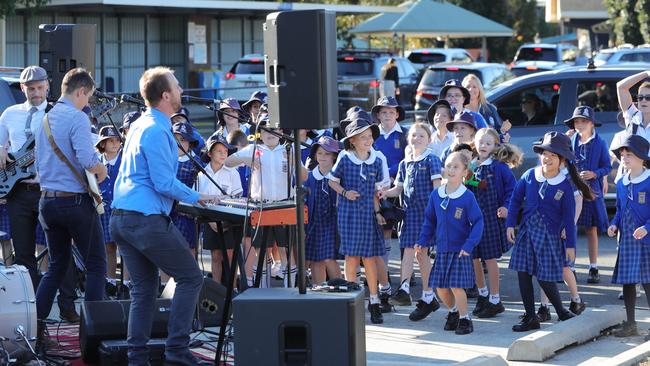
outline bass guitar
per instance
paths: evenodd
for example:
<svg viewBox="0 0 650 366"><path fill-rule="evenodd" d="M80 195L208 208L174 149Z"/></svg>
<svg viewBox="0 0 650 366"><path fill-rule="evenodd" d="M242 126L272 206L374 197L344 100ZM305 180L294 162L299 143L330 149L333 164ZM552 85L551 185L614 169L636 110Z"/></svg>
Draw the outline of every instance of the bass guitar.
<svg viewBox="0 0 650 366"><path fill-rule="evenodd" d="M35 169L29 169L30 166L34 164L35 158L34 148L35 142L34 136L31 136L21 148L17 151L8 155L8 160L4 169L0 169L0 199L3 199L12 192L16 184L24 180L31 179L36 176Z"/></svg>

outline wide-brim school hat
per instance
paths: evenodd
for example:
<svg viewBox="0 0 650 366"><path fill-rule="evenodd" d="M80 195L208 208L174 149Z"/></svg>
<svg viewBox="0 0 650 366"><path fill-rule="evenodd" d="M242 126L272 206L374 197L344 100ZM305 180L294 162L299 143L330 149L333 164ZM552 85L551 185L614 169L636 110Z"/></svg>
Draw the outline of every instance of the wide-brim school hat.
<svg viewBox="0 0 650 366"><path fill-rule="evenodd" d="M429 124L434 125L434 118L436 109L440 107L444 107L448 109L449 109L451 115L451 106L448 101L447 101L443 99L439 99L432 105L431 105L427 112L427 120Z"/></svg>
<svg viewBox="0 0 650 366"><path fill-rule="evenodd" d="M338 154L342 148L341 143L331 137L327 136L321 136L317 142L313 143L310 149L309 157L311 160L315 160L316 150L317 152L318 146L322 148L326 151L331 153Z"/></svg>
<svg viewBox="0 0 650 366"><path fill-rule="evenodd" d="M188 115L182 112L178 112L171 115L170 118L172 121L177 117L182 117L183 119L182 123L183 122L190 122Z"/></svg>
<svg viewBox="0 0 650 366"><path fill-rule="evenodd" d="M99 134L99 138L95 145L96 148L99 148L100 142L104 141L113 137L115 137L119 139L119 134L117 130L112 126L104 126L100 129Z"/></svg>
<svg viewBox="0 0 650 366"><path fill-rule="evenodd" d="M454 88L459 88L464 96L464 105L470 104L470 99L471 97L469 91L464 87L463 87L461 82L457 79L451 79L446 81L444 85L441 89L439 95L439 99L446 99L447 93L449 89Z"/></svg>
<svg viewBox="0 0 650 366"><path fill-rule="evenodd" d="M592 122L595 127L600 127L602 124L595 119L595 113L592 107L586 106L577 106L574 110L572 117L564 121L564 124L571 129L574 129L574 120L577 118L583 118Z"/></svg>
<svg viewBox="0 0 650 366"><path fill-rule="evenodd" d="M122 125L120 129L121 132L125 130L125 129L129 129L132 123L135 122L139 117L140 119L141 113L138 111L134 111L124 114L123 118L123 122Z"/></svg>
<svg viewBox="0 0 650 366"><path fill-rule="evenodd" d="M243 111L239 103L236 99L232 98L227 98L220 101L217 108L217 111L222 111L226 109L232 109L237 111L240 113L244 112ZM225 123L224 122L223 119L223 115L222 113L218 113L218 119L221 124Z"/></svg>
<svg viewBox="0 0 650 366"><path fill-rule="evenodd" d="M249 110L252 103L256 101L262 104L268 103L267 102L268 97L267 93L258 90L253 92L250 97L245 103L241 104L241 108L244 112L249 113Z"/></svg>
<svg viewBox="0 0 650 366"><path fill-rule="evenodd" d="M380 133L379 126L367 120L360 118L356 118L347 125L345 129L346 136L340 142L344 142L353 137L360 134L369 129L372 131L373 140L375 140L379 137Z"/></svg>
<svg viewBox="0 0 650 366"><path fill-rule="evenodd" d="M397 121L402 121L405 117L405 111L403 107L401 107L395 98L390 96L385 96L378 99L377 104L374 105L371 110L371 115L376 119L380 109L385 107L390 108L395 108L398 113Z"/></svg>
<svg viewBox="0 0 650 366"><path fill-rule="evenodd" d="M466 111L461 112L456 114L453 120L446 124L448 131L453 131L454 125L457 124L465 124L471 127L476 131L478 130L474 116L470 112Z"/></svg>
<svg viewBox="0 0 650 366"><path fill-rule="evenodd" d="M236 152L237 152L237 148L229 144L224 136L218 133L213 133L208 139L206 142L206 151L209 153L216 144L221 144L228 149L228 157Z"/></svg>
<svg viewBox="0 0 650 366"><path fill-rule="evenodd" d="M371 116L364 110L362 109L358 111L350 113L346 118L340 121L339 125L341 130L345 132L347 127L350 123L356 119L363 119L367 121L369 122L367 123L373 124L374 123Z"/></svg>
<svg viewBox="0 0 650 366"><path fill-rule="evenodd" d="M178 122L172 126L172 131L174 134L178 134L182 136L184 140L188 141L191 144L196 143L199 141L194 137L193 130L190 124L186 122Z"/></svg>
<svg viewBox="0 0 650 366"><path fill-rule="evenodd" d="M650 152L650 143L644 138L638 135L627 134L623 140L619 142L612 146L611 150L619 160L621 160L620 151L623 147L630 151L636 156L641 159L645 161L650 161L649 150Z"/></svg>
<svg viewBox="0 0 650 366"><path fill-rule="evenodd" d="M542 154L545 150L556 154L570 161L575 159L575 155L571 148L571 141L569 137L562 133L556 131L552 131L545 134L541 142L535 143L533 146L533 151L538 154Z"/></svg>

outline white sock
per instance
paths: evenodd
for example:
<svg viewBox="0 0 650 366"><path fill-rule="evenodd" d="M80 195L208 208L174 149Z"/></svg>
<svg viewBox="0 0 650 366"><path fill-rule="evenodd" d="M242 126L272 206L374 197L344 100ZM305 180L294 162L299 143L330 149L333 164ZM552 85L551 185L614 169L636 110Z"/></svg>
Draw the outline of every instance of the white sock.
<svg viewBox="0 0 650 366"><path fill-rule="evenodd" d="M378 295L370 295L370 304L379 304L380 302Z"/></svg>
<svg viewBox="0 0 650 366"><path fill-rule="evenodd" d="M465 315L460 317L460 319L464 319L471 320L469 313L468 313Z"/></svg>
<svg viewBox="0 0 650 366"><path fill-rule="evenodd" d="M590 263L590 269L598 269L598 267L597 263Z"/></svg>
<svg viewBox="0 0 650 366"><path fill-rule="evenodd" d="M423 291L423 294L422 299L425 303L430 304L433 300L435 297L435 292L432 290L428 291Z"/></svg>
<svg viewBox="0 0 650 366"><path fill-rule="evenodd" d="M114 285L118 284L117 283L117 279L111 278L106 278L106 281L111 284Z"/></svg>
<svg viewBox="0 0 650 366"><path fill-rule="evenodd" d="M576 303L580 303L581 301L581 300L580 296L575 296L577 297L572 297L571 300Z"/></svg>
<svg viewBox="0 0 650 366"><path fill-rule="evenodd" d="M454 312L458 312L458 310L456 306L453 306L449 311L453 313Z"/></svg>
<svg viewBox="0 0 650 366"><path fill-rule="evenodd" d="M408 294L410 294L410 288L409 279L405 279L407 280L402 281L400 288L400 289L404 291Z"/></svg>
<svg viewBox="0 0 650 366"><path fill-rule="evenodd" d="M285 274L283 282L285 288L288 287L288 279L290 275L291 281L291 287L296 287L297 268L294 266L292 266L288 277Z"/></svg>
<svg viewBox="0 0 650 366"><path fill-rule="evenodd" d="M498 294L494 295L490 295L489 300L489 302L496 305L497 304L500 302L500 295Z"/></svg>
<svg viewBox="0 0 650 366"><path fill-rule="evenodd" d="M390 284L382 285L380 283L379 288L379 292L383 294L387 294L390 295L391 293L391 288Z"/></svg>
<svg viewBox="0 0 650 366"><path fill-rule="evenodd" d="M478 288L479 295L483 297L487 297L489 294L489 290L488 292L487 285L486 287Z"/></svg>

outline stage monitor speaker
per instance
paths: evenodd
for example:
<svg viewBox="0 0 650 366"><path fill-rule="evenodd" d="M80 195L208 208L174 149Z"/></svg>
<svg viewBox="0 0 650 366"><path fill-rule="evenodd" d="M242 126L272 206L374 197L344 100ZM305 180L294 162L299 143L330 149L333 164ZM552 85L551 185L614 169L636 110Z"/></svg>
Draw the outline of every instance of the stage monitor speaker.
<svg viewBox="0 0 650 366"><path fill-rule="evenodd" d="M99 361L99 348L101 341L108 340L127 340L128 322L131 300L113 300L111 301L87 301L81 303L79 338L80 348L83 360L87 363L95 363ZM171 309L171 300L167 299L157 299L155 304L153 325L152 327L151 338L166 338L168 333L167 326Z"/></svg>
<svg viewBox="0 0 650 366"><path fill-rule="evenodd" d="M336 42L336 18L334 12L321 10L276 12L268 15L263 27L264 45L265 81L268 91L268 107L271 124L275 127L294 129L322 129L336 126L338 122L337 59Z"/></svg>
<svg viewBox="0 0 650 366"><path fill-rule="evenodd" d="M238 366L259 365L261 361L265 366L280 366L307 365L311 366L332 365L366 365L364 300L363 291L340 293L319 293L310 291L301 296L296 288L249 288L233 300L235 359ZM261 308L264 315L260 316Z"/></svg>
<svg viewBox="0 0 650 366"><path fill-rule="evenodd" d="M50 85L49 100L56 100L60 97L61 91L61 85L64 75L70 70L79 67L84 67L95 79L96 33L96 24L41 24L39 27L39 65L46 70L50 78Z"/></svg>
<svg viewBox="0 0 650 366"><path fill-rule="evenodd" d="M209 327L215 327L220 325L222 320L224 302L226 295L227 288L209 278L205 278L201 291L199 295L198 306L199 311L198 318L202 326ZM161 295L161 298L171 299L174 294L176 285L174 279L170 278L165 287Z"/></svg>

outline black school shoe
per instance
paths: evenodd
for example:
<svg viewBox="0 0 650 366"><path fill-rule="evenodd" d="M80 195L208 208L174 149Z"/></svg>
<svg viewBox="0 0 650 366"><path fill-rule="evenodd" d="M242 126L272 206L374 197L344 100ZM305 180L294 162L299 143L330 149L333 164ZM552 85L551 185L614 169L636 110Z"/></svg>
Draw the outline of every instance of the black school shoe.
<svg viewBox="0 0 650 366"><path fill-rule="evenodd" d="M500 300L498 304L494 304L488 301L488 302L485 308L479 313L477 315L478 318L492 318L499 314L504 312L505 311L505 307L504 307L502 302Z"/></svg>
<svg viewBox="0 0 650 366"><path fill-rule="evenodd" d="M572 312L568 310L564 310L562 313L558 314L558 319L561 321L565 321L574 318L576 315L572 313Z"/></svg>
<svg viewBox="0 0 650 366"><path fill-rule="evenodd" d="M593 284L599 283L600 282L600 278L599 273L597 268L590 268L587 282Z"/></svg>
<svg viewBox="0 0 650 366"><path fill-rule="evenodd" d="M512 326L512 330L515 332L524 332L532 330L540 329L540 321L537 316L529 316L527 313L518 324Z"/></svg>
<svg viewBox="0 0 650 366"><path fill-rule="evenodd" d="M396 293L392 295L388 298L388 302L390 305L397 306L410 306L411 304L411 298L409 294L405 291L403 289L399 289Z"/></svg>
<svg viewBox="0 0 650 366"><path fill-rule="evenodd" d="M474 309L472 312L473 315L476 315L482 312L486 307L489 302L489 297L487 296L481 296L479 295Z"/></svg>
<svg viewBox="0 0 650 366"><path fill-rule="evenodd" d="M540 306L537 313L537 317L540 323L541 322L546 322L551 320L551 317L550 310L548 306Z"/></svg>
<svg viewBox="0 0 650 366"><path fill-rule="evenodd" d="M382 324L383 322L383 317L382 313L380 309L380 305L378 304L368 304L368 309L370 313L371 321L374 324Z"/></svg>
<svg viewBox="0 0 650 366"><path fill-rule="evenodd" d="M636 322L631 322L625 321L620 328L615 331L614 331L613 335L616 337L624 337L637 336L638 332Z"/></svg>
<svg viewBox="0 0 650 366"><path fill-rule="evenodd" d="M213 365L213 362L204 361L196 357L188 350L183 352L175 353L165 353L165 359L163 365L168 366L206 366Z"/></svg>
<svg viewBox="0 0 650 366"><path fill-rule="evenodd" d="M477 298L479 297L479 293L477 288L476 285L471 288L466 289L466 294L467 298Z"/></svg>
<svg viewBox="0 0 650 366"><path fill-rule="evenodd" d="M384 293L380 292L379 295L380 302L379 306L381 311L381 313L389 313L393 310L393 306L389 303L389 299L390 295L389 294L384 292Z"/></svg>
<svg viewBox="0 0 650 366"><path fill-rule="evenodd" d="M573 314L578 315L579 315L585 310L586 306L586 305L582 299L581 299L579 303L572 301L571 301L569 309Z"/></svg>
<svg viewBox="0 0 650 366"><path fill-rule="evenodd" d="M446 322L444 326L444 330L449 331L454 331L457 329L459 321L459 312L457 311L455 312L449 312L446 318Z"/></svg>
<svg viewBox="0 0 650 366"><path fill-rule="evenodd" d="M459 320L457 328L455 330L455 334L460 335L465 335L473 332L473 325L471 319L461 318Z"/></svg>
<svg viewBox="0 0 650 366"><path fill-rule="evenodd" d="M417 321L425 319L430 313L434 312L440 308L440 304L435 297L431 302L432 303L427 303L422 300L418 300L416 304L416 308L409 315L409 319L412 321Z"/></svg>

